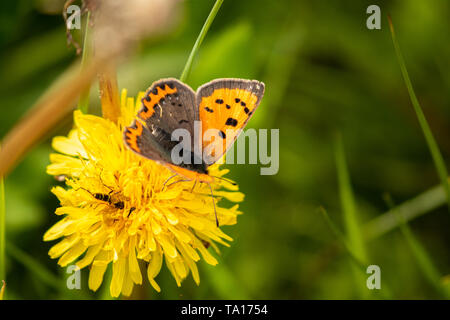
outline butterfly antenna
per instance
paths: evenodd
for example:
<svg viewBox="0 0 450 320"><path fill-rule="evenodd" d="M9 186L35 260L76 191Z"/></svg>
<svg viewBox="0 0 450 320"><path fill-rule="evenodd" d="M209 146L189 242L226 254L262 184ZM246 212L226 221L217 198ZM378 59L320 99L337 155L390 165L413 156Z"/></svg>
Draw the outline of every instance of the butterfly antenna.
<svg viewBox="0 0 450 320"><path fill-rule="evenodd" d="M214 211L216 222L216 226L219 227L219 223L216 210L215 202L213 194L212 188L210 183L208 183L209 189L210 187L211 196L213 203Z"/></svg>
<svg viewBox="0 0 450 320"><path fill-rule="evenodd" d="M168 187L172 185L180 182L183 182L192 181L188 179L184 179L182 180L178 180L174 182L173 182L166 186Z"/></svg>
<svg viewBox="0 0 450 320"><path fill-rule="evenodd" d="M238 184L228 179L221 177L213 176L211 177L216 178L227 182L235 186L236 185Z"/></svg>

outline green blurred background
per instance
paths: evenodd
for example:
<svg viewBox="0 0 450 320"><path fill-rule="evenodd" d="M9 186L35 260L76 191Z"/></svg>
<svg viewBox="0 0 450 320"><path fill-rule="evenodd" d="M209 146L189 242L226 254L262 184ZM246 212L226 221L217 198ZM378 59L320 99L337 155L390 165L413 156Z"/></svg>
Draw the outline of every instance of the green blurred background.
<svg viewBox="0 0 450 320"><path fill-rule="evenodd" d="M163 291L159 294L146 286L133 292L135 298L166 299L339 299L381 298L428 299L442 297L425 275L405 236L397 228L366 242L367 263L381 266L382 290L369 291L365 286L367 276L357 270L345 248L332 231L318 209L323 206L343 233L346 229L341 205L334 150L336 132L341 133L356 203L356 215L361 227L390 209L383 196L388 193L397 205L439 184L439 179L400 73L387 23L387 13L392 15L398 37L416 93L445 159L450 157L450 45L448 34L450 19L450 2L441 0L356 1L352 0L326 1L225 0L199 52L187 81L194 89L212 79L222 77L254 78L266 83L266 94L249 127L280 129L280 167L277 176L261 176L259 165L229 165L231 177L237 181L246 196L237 225L223 228L234 240L230 248L223 247L219 265L212 267L203 262L199 262L201 283L198 288L190 276L178 287L165 266L157 279ZM53 212L59 204L49 189L58 183L44 172L49 160L51 136L66 134L72 124L69 117L32 150L6 179L7 284L6 295L8 299L106 298L109 284L94 294L87 289L87 270L82 271L82 291L64 289L67 274L46 254L53 243L42 242L43 233L59 219ZM77 58L74 49L67 48L61 1L42 0L28 1L6 1L2 6L0 17L0 138L4 136L54 80ZM118 75L119 87L128 89L130 96L146 89L153 81L163 77L179 77L195 40L212 6L214 1L187 0L180 3L182 10L177 22L167 35L142 41L136 51L121 64ZM434 210L428 210L409 224L414 235L442 277L450 273L450 214L443 201L437 201ZM372 4L379 4L382 16L381 30L368 30L366 8ZM99 113L98 90L94 88L91 95L91 112ZM34 260L24 265L15 246Z"/></svg>

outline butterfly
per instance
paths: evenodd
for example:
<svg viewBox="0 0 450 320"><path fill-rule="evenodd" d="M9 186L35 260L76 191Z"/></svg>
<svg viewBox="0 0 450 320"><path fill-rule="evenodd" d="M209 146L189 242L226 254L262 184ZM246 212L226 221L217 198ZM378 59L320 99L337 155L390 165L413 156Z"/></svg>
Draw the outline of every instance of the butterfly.
<svg viewBox="0 0 450 320"><path fill-rule="evenodd" d="M196 92L186 84L174 78L168 78L155 81L147 91L142 101L142 106L132 124L124 129L124 144L136 154L155 161L167 167L175 173L187 179L209 184L212 193L211 184L215 179L208 174L208 167L219 160L233 144L259 105L264 94L265 86L261 81L229 78L217 79L200 86ZM215 133L214 139L205 142L200 133L200 142L192 139L191 147L181 151L187 152L192 161L175 164L172 158L172 151L179 142L172 140L172 133L177 129L182 128L188 131L191 137L195 137L195 124L199 120L202 134L212 128ZM202 148L196 152L195 142Z"/></svg>

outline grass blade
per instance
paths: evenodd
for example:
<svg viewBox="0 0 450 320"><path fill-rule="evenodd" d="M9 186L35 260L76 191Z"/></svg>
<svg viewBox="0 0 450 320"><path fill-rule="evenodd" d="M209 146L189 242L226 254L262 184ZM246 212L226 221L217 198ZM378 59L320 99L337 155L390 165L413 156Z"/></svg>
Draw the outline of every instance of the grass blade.
<svg viewBox="0 0 450 320"><path fill-rule="evenodd" d="M407 223L394 207L391 197L387 194L386 201L393 211L397 218L399 222L400 230L412 252L413 256L417 263L421 271L429 282L439 294L448 299L450 298L450 293L443 286L441 280L441 276L439 272L433 263L426 250L422 245L419 240L415 237L411 229Z"/></svg>
<svg viewBox="0 0 450 320"><path fill-rule="evenodd" d="M369 221L363 228L363 233L366 240L371 240L381 236L386 233L398 227L400 223L396 215L399 215L405 221L410 221L437 208L446 203L446 195L442 185L437 185L412 198Z"/></svg>
<svg viewBox="0 0 450 320"><path fill-rule="evenodd" d="M39 279L48 286L58 290L60 290L61 284L61 280L55 275L49 271L32 257L22 250L11 243L8 243L7 250L9 255L17 261L23 265L35 275Z"/></svg>
<svg viewBox="0 0 450 320"><path fill-rule="evenodd" d="M361 261L367 261L367 255L364 246L364 242L357 217L355 201L351 185L347 166L346 162L342 137L339 135L336 142L335 151L336 162L339 186L339 189L345 224L350 248Z"/></svg>
<svg viewBox="0 0 450 320"><path fill-rule="evenodd" d="M444 160L434 137L414 91L398 42L396 38L392 21L390 16L388 16L389 25L395 50L405 84L420 125L431 153L438 174L447 196L447 202L450 210L450 187L447 179L448 175Z"/></svg>
<svg viewBox="0 0 450 320"><path fill-rule="evenodd" d="M224 0L216 0L216 1L200 32L200 33L193 47L183 71L180 77L180 81L185 82L190 72L194 58L196 55L205 37L221 6Z"/></svg>
<svg viewBox="0 0 450 320"><path fill-rule="evenodd" d="M367 270L368 264L360 260L354 252L345 236L331 219L328 214L326 210L321 206L319 209L328 225L338 240L344 247L349 255L354 264L357 269L359 280L367 276ZM380 293L383 298L388 299L392 298L391 290L384 280L381 280L382 284L381 286L382 290Z"/></svg>
<svg viewBox="0 0 450 320"><path fill-rule="evenodd" d="M400 229L405 238L409 246L416 261L422 272L428 281L435 289L439 293L445 298L450 299L450 293L445 290L441 283L441 277L439 272L433 263L426 250L417 239L414 235L407 223L403 219L400 225Z"/></svg>
<svg viewBox="0 0 450 320"><path fill-rule="evenodd" d="M365 266L368 260L361 231L357 217L355 201L351 185L347 166L345 157L344 148L341 135L338 134L335 145L335 154L339 188L342 208L347 235L349 249L355 256L357 260L362 262ZM364 298L368 298L368 292L364 278L359 272L359 270L355 269L355 278L358 284L359 291L363 299Z"/></svg>
<svg viewBox="0 0 450 320"><path fill-rule="evenodd" d="M319 210L330 228L338 240L344 247L351 258L361 270L365 273L366 269L365 263L362 262L353 251L346 237L339 229L331 219L328 214L326 210L322 207L320 207Z"/></svg>
<svg viewBox="0 0 450 320"><path fill-rule="evenodd" d="M85 294L78 290L73 291L67 289L65 281L49 271L43 265L38 262L31 256L16 246L9 242L6 248L9 255L24 266L42 282L48 286L55 289L63 295L69 296L72 298L80 298L85 299L88 297Z"/></svg>

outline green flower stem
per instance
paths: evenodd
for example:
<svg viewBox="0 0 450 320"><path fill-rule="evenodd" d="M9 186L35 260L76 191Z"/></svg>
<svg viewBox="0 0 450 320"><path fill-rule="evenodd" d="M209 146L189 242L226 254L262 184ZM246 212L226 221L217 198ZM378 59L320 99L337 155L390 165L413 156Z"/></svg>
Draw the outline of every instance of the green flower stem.
<svg viewBox="0 0 450 320"><path fill-rule="evenodd" d="M189 56L183 71L180 77L180 81L185 82L190 72L192 66L193 60L197 53L204 39L222 4L224 0L216 0L216 1L211 11L204 24L196 41Z"/></svg>
<svg viewBox="0 0 450 320"><path fill-rule="evenodd" d="M0 281L6 279L5 260L5 218L6 212L5 207L4 184L3 177L0 177Z"/></svg>
<svg viewBox="0 0 450 320"><path fill-rule="evenodd" d="M89 25L90 19L90 11L89 11L86 19L86 23L84 35L83 51L82 56L81 67L82 69L86 67L91 56L92 51L92 47L91 32ZM78 109L84 113L88 113L89 104L90 88L90 84L85 90L81 92L78 104Z"/></svg>
<svg viewBox="0 0 450 320"><path fill-rule="evenodd" d="M446 193L448 206L450 210L450 187L447 179L448 175L444 160L434 137L417 98L414 91L398 42L394 30L391 18L388 16L389 25L393 43L403 78L409 94L413 106L422 130L429 148L437 171L441 181L441 183Z"/></svg>

